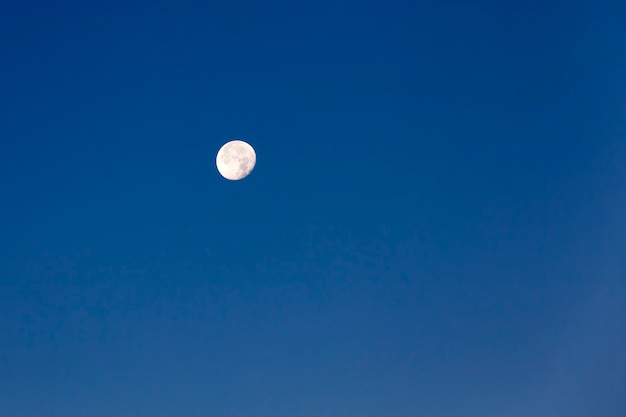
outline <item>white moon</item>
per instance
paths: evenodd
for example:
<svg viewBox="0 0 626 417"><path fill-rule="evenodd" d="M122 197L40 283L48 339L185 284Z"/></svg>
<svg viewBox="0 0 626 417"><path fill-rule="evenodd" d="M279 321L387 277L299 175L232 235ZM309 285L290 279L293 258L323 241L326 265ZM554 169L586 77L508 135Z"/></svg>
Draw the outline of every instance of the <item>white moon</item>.
<svg viewBox="0 0 626 417"><path fill-rule="evenodd" d="M216 165L219 172L223 177L229 180L240 180L248 176L254 168L256 163L256 154L252 146L245 142L240 140L232 140L223 145L219 150L216 157Z"/></svg>

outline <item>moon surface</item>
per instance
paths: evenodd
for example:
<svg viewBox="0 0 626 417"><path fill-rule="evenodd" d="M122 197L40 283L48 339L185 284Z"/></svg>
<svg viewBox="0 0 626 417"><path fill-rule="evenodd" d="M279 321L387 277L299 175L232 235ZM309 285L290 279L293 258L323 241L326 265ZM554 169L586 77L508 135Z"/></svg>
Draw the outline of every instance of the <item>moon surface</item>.
<svg viewBox="0 0 626 417"><path fill-rule="evenodd" d="M241 140L232 140L223 145L219 150L216 157L216 165L219 172L223 177L229 180L240 180L248 176L254 168L256 163L256 155L255 151L251 145Z"/></svg>

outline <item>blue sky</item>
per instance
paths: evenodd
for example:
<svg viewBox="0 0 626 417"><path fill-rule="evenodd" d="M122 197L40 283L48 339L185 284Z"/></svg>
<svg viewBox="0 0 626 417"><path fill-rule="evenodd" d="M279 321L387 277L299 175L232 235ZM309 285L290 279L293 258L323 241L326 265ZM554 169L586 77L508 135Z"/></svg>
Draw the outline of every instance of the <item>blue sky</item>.
<svg viewBox="0 0 626 417"><path fill-rule="evenodd" d="M626 390L625 190L626 132L626 7L618 1L500 2L438 2L150 2L21 2L1 7L0 18L0 417L168 417L305 417L526 416L619 417L626 406L620 395ZM214 157L222 143L235 138L246 140L257 149L257 166L250 176L239 182L224 181L215 168Z"/></svg>

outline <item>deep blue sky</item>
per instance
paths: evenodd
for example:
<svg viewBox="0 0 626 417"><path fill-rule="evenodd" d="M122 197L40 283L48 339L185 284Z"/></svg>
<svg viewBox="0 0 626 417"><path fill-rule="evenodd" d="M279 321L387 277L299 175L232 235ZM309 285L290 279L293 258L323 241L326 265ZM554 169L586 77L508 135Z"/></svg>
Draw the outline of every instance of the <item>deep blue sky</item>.
<svg viewBox="0 0 626 417"><path fill-rule="evenodd" d="M340 1L289 2L127 1L116 2L22 1L0 7L0 417L555 417L621 417L626 406L626 291L626 5L619 0L569 1ZM214 157L221 144L236 137L250 142L258 152L257 168L244 181L228 182L215 171Z"/></svg>

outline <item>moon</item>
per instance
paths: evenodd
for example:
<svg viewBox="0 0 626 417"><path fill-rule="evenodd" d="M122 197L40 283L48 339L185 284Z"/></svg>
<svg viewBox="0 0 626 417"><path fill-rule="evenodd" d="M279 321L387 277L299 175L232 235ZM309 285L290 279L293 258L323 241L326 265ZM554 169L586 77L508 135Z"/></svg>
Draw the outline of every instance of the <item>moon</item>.
<svg viewBox="0 0 626 417"><path fill-rule="evenodd" d="M220 174L225 178L229 180L240 180L248 176L254 168L256 163L256 155L255 151L251 145L241 140L233 140L224 144L219 150L216 157L216 166Z"/></svg>

